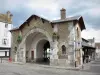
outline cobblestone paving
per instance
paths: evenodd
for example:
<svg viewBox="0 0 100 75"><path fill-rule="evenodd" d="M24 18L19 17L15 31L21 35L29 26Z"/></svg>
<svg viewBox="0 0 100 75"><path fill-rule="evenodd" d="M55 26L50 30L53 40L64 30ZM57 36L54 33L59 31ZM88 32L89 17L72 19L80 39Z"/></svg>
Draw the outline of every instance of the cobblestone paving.
<svg viewBox="0 0 100 75"><path fill-rule="evenodd" d="M86 64L84 69L82 70L77 71L71 70L58 69L52 68L46 68L39 66L35 64L24 64L26 65L20 64L9 63L5 62L6 63L2 62L4 63L0 63L0 75L100 75L100 60L96 60L96 61L89 64Z"/></svg>

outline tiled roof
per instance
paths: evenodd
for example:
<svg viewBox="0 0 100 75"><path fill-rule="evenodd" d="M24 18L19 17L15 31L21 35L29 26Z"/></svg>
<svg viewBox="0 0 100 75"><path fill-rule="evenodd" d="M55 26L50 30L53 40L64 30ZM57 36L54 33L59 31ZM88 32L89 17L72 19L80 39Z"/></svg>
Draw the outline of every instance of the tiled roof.
<svg viewBox="0 0 100 75"><path fill-rule="evenodd" d="M12 29L9 31L14 31L20 29L23 25L24 27L24 24L28 22L34 17L38 17L47 21L51 23L52 22L44 18L34 14L35 15L32 15L22 24L18 27Z"/></svg>
<svg viewBox="0 0 100 75"><path fill-rule="evenodd" d="M19 30L19 27L16 27L12 29L9 31Z"/></svg>
<svg viewBox="0 0 100 75"><path fill-rule="evenodd" d="M96 48L92 46L88 43L91 42L86 39L82 38L82 46L85 47Z"/></svg>
<svg viewBox="0 0 100 75"><path fill-rule="evenodd" d="M62 22L75 20L80 20L78 19L82 16L72 16L74 17L69 17L65 19L61 19L52 21L52 23L57 23Z"/></svg>
<svg viewBox="0 0 100 75"><path fill-rule="evenodd" d="M89 42L93 43L95 41L92 39L88 39Z"/></svg>
<svg viewBox="0 0 100 75"><path fill-rule="evenodd" d="M29 20L30 20L34 17L36 16L41 18L42 19L46 20L47 21L48 21L53 24L53 23L57 23L69 21L78 20L79 22L80 24L81 22L80 26L81 30L85 29L84 21L83 20L82 16L79 16L69 17L65 19L56 20L50 21L37 15L33 15L29 17L23 24L19 26L19 29L23 26L25 22L29 22ZM10 30L12 31L17 30L15 29L17 28Z"/></svg>
<svg viewBox="0 0 100 75"><path fill-rule="evenodd" d="M86 42L90 42L86 39L82 38L82 41Z"/></svg>
<svg viewBox="0 0 100 75"><path fill-rule="evenodd" d="M86 29L82 16L72 16L74 17L69 17L65 19L61 19L52 21L52 23L60 23L70 21L78 21L81 29L82 30Z"/></svg>
<svg viewBox="0 0 100 75"><path fill-rule="evenodd" d="M8 18L7 14L1 14L0 12L0 22L6 22L4 23L8 22L6 23L12 23L11 18Z"/></svg>

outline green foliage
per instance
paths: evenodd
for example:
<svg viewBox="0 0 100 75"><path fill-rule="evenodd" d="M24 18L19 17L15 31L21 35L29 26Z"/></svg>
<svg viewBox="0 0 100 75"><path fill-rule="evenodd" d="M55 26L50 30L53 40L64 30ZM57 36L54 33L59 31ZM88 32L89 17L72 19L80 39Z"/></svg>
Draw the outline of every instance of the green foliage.
<svg viewBox="0 0 100 75"><path fill-rule="evenodd" d="M19 44L22 40L22 36L19 35L17 39L17 41Z"/></svg>

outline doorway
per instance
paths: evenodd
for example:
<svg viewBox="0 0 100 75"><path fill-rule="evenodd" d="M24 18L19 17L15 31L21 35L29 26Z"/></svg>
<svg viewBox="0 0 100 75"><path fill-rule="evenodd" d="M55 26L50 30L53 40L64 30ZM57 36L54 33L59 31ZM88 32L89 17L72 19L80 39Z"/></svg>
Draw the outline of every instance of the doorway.
<svg viewBox="0 0 100 75"><path fill-rule="evenodd" d="M37 52L36 54L37 58L37 63L44 64L50 64L50 45L49 41L45 40L42 40L38 42L37 47L36 53Z"/></svg>

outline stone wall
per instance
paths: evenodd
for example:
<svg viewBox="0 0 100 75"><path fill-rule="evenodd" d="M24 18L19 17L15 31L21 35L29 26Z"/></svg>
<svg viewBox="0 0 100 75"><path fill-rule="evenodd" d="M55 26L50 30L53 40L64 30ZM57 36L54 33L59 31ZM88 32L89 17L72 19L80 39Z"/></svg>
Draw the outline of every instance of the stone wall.
<svg viewBox="0 0 100 75"><path fill-rule="evenodd" d="M70 22L65 22L57 24L58 26L57 25L58 30L57 33L59 37L58 40L54 41L54 43L51 39L52 43L52 48L51 46L52 50L51 48L52 52L52 55L50 57L50 64L55 65L61 65L66 66L64 65L69 66L67 65L75 66L75 59L78 57L75 55L76 41L81 41L81 30L79 26L79 24L74 25L73 22L74 21L68 21ZM41 18L34 19L34 18L28 23L26 23L20 31L17 30L12 32L13 39L12 42L12 57L14 60L14 54L15 56L14 51L14 47L17 46L17 47L20 45L18 45L17 41L16 43L18 35L21 35L22 37L22 39L24 39L24 43L26 43L24 38L27 38L26 36L28 35L26 34L30 34L28 36L32 33L28 33L32 30L35 30L37 28L44 30L45 32L44 32L46 35L45 31L46 32L48 33L50 38L52 38L52 36L54 32L53 32L54 30L51 25L48 21L44 21L44 23ZM62 54L62 45L65 45L66 49L66 52L65 57L60 59L59 56L63 55ZM79 32L79 38L77 38L77 36L76 31L78 26ZM19 51L20 54L23 54L23 52ZM56 53L60 52L61 51L60 55ZM20 57L21 57L21 55L17 55ZM18 60L19 62L22 58ZM79 52L80 56L81 54L80 53L82 52ZM79 58L81 61L81 55L80 58ZM21 45L20 46L24 46L23 47L25 46ZM24 50L23 48L22 50ZM24 58L26 58L25 56ZM26 45L25 47L26 48Z"/></svg>
<svg viewBox="0 0 100 75"><path fill-rule="evenodd" d="M17 40L19 33L19 31L15 31L11 33L12 37L11 40L12 38L11 43L11 57L14 62L15 60L15 53L16 55L15 47L19 46L18 45Z"/></svg>
<svg viewBox="0 0 100 75"><path fill-rule="evenodd" d="M38 28L39 28L45 31L49 34L50 38L52 38L53 29L50 22L46 21L43 22L41 18L37 17L37 19L33 18L29 23L25 23L25 26L24 24L20 30L18 30L12 31L12 41L11 52L11 56L14 61L15 61L15 57L16 53L15 51L15 47L17 47L17 50L19 45L20 45L17 41L18 36L21 35L22 36L22 40L23 40L27 33L32 30ZM17 54L18 57L22 55L19 55L23 52L17 51L18 55ZM45 33L45 32L44 31L44 33Z"/></svg>
<svg viewBox="0 0 100 75"><path fill-rule="evenodd" d="M82 46L81 41L82 43L81 35L81 31L78 21L75 26L75 39L76 41L75 46L76 50L75 53L76 55L75 56L76 66L84 64L82 62ZM78 30L79 36L77 33L77 28Z"/></svg>
<svg viewBox="0 0 100 75"><path fill-rule="evenodd" d="M26 23L22 29L22 35L23 37L31 30L35 28L39 28L44 30L48 32L50 36L51 34L52 36L53 27L52 29L51 23L47 22L49 21L44 21L44 24L41 19L41 18L34 19L34 17L30 22L29 24ZM28 25L29 25L29 26L28 27Z"/></svg>
<svg viewBox="0 0 100 75"><path fill-rule="evenodd" d="M69 63L69 65L72 64L74 62L74 50L76 50L74 49L74 39L75 39L75 26L73 25L73 22L64 22L64 23L59 23L57 27L58 27L58 35L59 35L59 40L58 40L58 52L60 51L61 52L60 55L58 55L59 58L58 61L54 62L57 63L57 65L63 65L64 67L66 65L68 66ZM63 55L62 55L62 48L61 49L62 45L65 45L66 46L66 54L64 55L65 57L62 57ZM61 56L62 58L60 58ZM60 57L59 56L60 56ZM63 63L63 64L62 64Z"/></svg>

